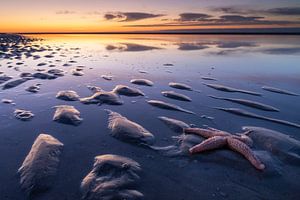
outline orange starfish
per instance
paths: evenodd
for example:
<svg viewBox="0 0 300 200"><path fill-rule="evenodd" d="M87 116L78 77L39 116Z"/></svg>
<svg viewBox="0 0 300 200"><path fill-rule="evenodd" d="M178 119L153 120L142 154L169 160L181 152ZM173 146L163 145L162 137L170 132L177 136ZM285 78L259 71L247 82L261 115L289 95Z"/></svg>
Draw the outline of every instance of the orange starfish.
<svg viewBox="0 0 300 200"><path fill-rule="evenodd" d="M249 146L252 144L252 140L247 136L245 134L239 135L233 135L227 132L221 131L216 129L208 128L210 129L191 128L187 128L186 130L185 128L185 133L190 134L196 134L206 138L209 138L200 143L201 144L196 145L189 149L190 154L199 153L205 151L217 149L222 147L227 146L232 150L237 152L244 156L255 168L259 170L264 170L265 166L255 155Z"/></svg>

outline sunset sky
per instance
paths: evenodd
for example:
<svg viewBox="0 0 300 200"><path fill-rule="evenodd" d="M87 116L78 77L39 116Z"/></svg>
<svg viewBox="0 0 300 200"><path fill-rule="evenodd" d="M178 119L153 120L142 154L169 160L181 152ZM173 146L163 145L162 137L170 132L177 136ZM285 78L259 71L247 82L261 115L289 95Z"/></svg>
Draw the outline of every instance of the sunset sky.
<svg viewBox="0 0 300 200"><path fill-rule="evenodd" d="M0 12L0 32L113 32L148 31L175 30L183 30L233 28L262 28L295 27L300 28L300 0L287 0L283 1L275 0L187 0L163 0L159 1L141 0L48 0L8 0L6 1L1 1Z"/></svg>

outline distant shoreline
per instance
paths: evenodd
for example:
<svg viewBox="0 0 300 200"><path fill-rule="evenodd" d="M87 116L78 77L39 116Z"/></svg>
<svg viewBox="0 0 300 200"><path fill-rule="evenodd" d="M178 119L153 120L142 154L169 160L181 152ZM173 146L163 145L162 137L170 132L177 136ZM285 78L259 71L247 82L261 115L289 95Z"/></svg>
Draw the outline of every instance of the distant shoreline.
<svg viewBox="0 0 300 200"><path fill-rule="evenodd" d="M80 32L76 31L54 32L19 32L15 32L11 34L156 34L154 35L163 34L168 34L197 35L204 35L208 34L213 35L300 35L300 28L296 27L290 27L288 28L252 28L230 29L178 29L168 30L146 31L123 31L117 32L113 31L95 32L82 31Z"/></svg>
<svg viewBox="0 0 300 200"><path fill-rule="evenodd" d="M94 35L99 34L103 35L106 34L116 35L120 34L139 35L139 34L144 35L149 34L149 35L153 34L154 35L200 35L300 35L300 32L272 32L274 33L266 32L259 32L255 33L251 32L219 32L221 33L213 32L21 32L19 33L10 33L13 34L20 34L24 35L39 34L96 34ZM1 34L7 34L5 33L0 33Z"/></svg>

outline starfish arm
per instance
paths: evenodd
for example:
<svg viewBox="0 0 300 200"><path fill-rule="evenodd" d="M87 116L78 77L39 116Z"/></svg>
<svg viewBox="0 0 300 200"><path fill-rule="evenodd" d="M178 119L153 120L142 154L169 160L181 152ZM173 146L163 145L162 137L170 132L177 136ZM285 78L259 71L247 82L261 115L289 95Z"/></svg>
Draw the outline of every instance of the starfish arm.
<svg viewBox="0 0 300 200"><path fill-rule="evenodd" d="M226 141L226 137L219 136L215 136L210 138L206 140L205 140L199 144L189 149L189 152L192 154L215 149L220 148L226 145L227 139Z"/></svg>
<svg viewBox="0 0 300 200"><path fill-rule="evenodd" d="M231 134L227 132L216 130L207 129L197 128L186 128L184 131L184 133L189 134L193 134L198 135L205 138L208 138L216 136L231 136Z"/></svg>
<svg viewBox="0 0 300 200"><path fill-rule="evenodd" d="M228 132L217 129L211 127L207 127L207 129L214 132L215 133L214 136L228 136L233 135Z"/></svg>
<svg viewBox="0 0 300 200"><path fill-rule="evenodd" d="M243 155L255 168L259 170L263 170L265 167L265 166L255 155L249 147L244 143L237 139L231 137L227 137L227 143L230 149L231 149Z"/></svg>
<svg viewBox="0 0 300 200"><path fill-rule="evenodd" d="M193 134L198 135L202 137L207 138L213 137L214 131L206 129L198 128L186 128L185 130L184 128L184 133L189 134Z"/></svg>
<svg viewBox="0 0 300 200"><path fill-rule="evenodd" d="M254 146L253 145L253 141L249 136L242 134L240 135L232 135L231 137L240 141L244 143L250 147Z"/></svg>

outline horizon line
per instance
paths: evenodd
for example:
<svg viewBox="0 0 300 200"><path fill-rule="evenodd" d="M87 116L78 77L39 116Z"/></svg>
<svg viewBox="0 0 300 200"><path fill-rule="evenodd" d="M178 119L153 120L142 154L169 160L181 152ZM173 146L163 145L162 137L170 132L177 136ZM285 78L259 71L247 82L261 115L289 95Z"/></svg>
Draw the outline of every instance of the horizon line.
<svg viewBox="0 0 300 200"><path fill-rule="evenodd" d="M158 34L164 35L169 34L176 35L210 35L208 34L217 35L231 35L229 34L236 35L284 35L300 35L300 31L298 32L8 32L4 32L0 33L1 34L19 34L23 35L36 34L109 34L113 35L122 34L136 34L136 35L140 34L142 35L147 34L151 34L160 35Z"/></svg>
<svg viewBox="0 0 300 200"><path fill-rule="evenodd" d="M179 29L167 30L145 31L34 31L28 32L30 31L24 32L8 32L6 33L15 34L262 34L285 35L300 35L300 27L290 27L284 28L280 27L278 28L244 28L236 29L232 28L218 29L219 28L213 29ZM5 34L4 32L1 34Z"/></svg>

